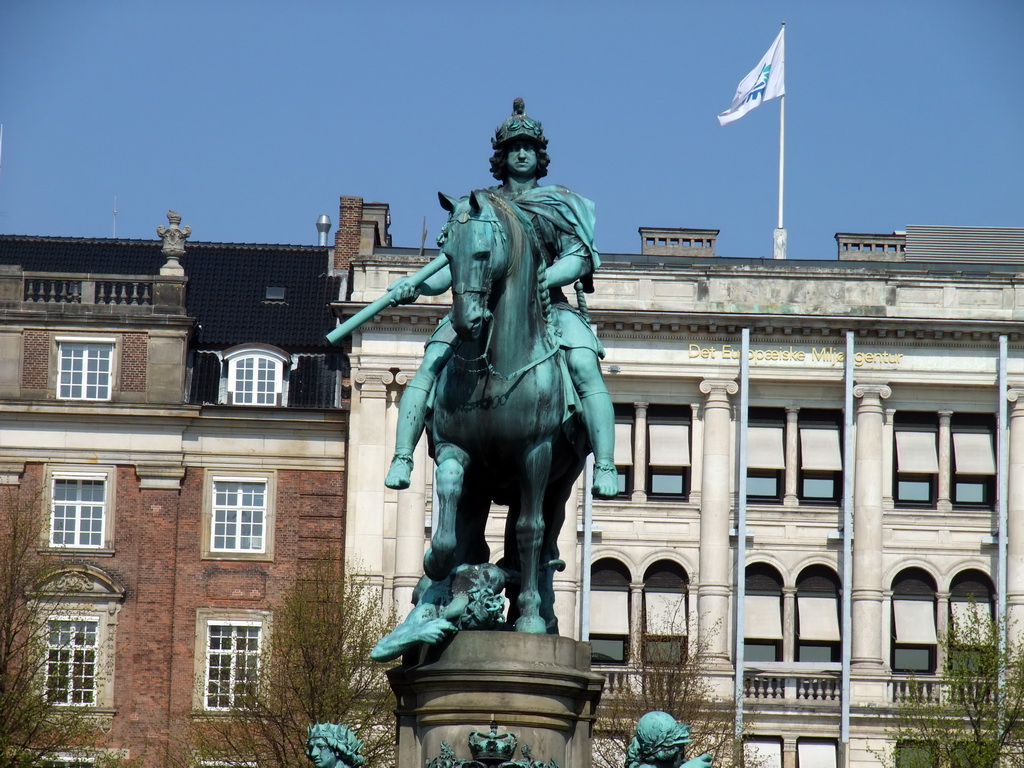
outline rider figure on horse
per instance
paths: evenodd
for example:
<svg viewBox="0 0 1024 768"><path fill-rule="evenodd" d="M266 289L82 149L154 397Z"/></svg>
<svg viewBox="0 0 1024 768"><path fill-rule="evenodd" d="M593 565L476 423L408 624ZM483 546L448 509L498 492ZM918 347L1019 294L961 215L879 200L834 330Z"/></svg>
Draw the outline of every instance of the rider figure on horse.
<svg viewBox="0 0 1024 768"><path fill-rule="evenodd" d="M537 180L546 175L550 159L541 123L527 116L523 99L515 99L512 115L497 128L492 143L491 171L502 184L486 190L518 208L530 219L543 249L547 266L545 277L554 311L556 331L572 384L579 399L581 414L595 459L593 495L608 499L618 494L618 480L614 460L614 410L598 364L605 352L584 315L569 304L561 289L580 281L585 292L593 292L592 273L601 263L593 242L594 222L593 203L562 186L539 186ZM400 400L395 452L385 482L389 488L408 488L413 464L412 453L422 433L435 382L459 343L449 321L445 318L427 342L421 366ZM390 291L394 303L410 303L421 295L438 295L450 289L453 280L447 266L417 287L404 277L391 286ZM448 225L437 239L443 251Z"/></svg>

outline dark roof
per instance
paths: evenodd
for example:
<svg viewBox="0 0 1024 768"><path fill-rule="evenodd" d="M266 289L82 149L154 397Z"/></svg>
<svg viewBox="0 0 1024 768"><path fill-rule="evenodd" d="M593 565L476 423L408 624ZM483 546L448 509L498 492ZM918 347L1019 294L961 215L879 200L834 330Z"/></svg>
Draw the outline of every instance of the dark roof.
<svg viewBox="0 0 1024 768"><path fill-rule="evenodd" d="M329 305L338 298L339 278L327 275L328 249L320 246L305 246L188 242L181 262L188 277L186 300L188 313L198 321L196 342L202 346L226 346L257 341L285 348L329 348L324 336L335 324ZM0 235L0 264L21 266L25 271L40 272L142 275L156 275L166 259L161 253L161 241L100 239ZM284 301L269 301L265 299L267 287L285 288Z"/></svg>

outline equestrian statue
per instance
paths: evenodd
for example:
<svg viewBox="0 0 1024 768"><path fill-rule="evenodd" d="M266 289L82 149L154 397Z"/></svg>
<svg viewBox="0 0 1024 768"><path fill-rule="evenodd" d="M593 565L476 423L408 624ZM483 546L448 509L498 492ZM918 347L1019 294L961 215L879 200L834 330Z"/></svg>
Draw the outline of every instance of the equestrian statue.
<svg viewBox="0 0 1024 768"><path fill-rule="evenodd" d="M601 499L618 495L618 478L613 459L614 412L598 363L605 352L590 326L584 293L593 292L592 273L601 263L594 245L594 204L562 186L537 184L551 162L541 124L527 115L522 98L514 101L513 114L495 130L490 170L501 183L459 199L439 195L449 218L437 240L442 253L416 275L398 280L386 294L327 336L336 342L385 307L452 290L452 310L426 342L423 361L400 399L396 449L384 484L399 490L409 487L413 451L425 428L436 464L437 522L424 563L424 576L413 597L417 605L403 624L381 641L372 657L389 660L420 644L433 644L461 628L493 628L502 618L494 612L495 590L501 583L510 602L507 621L516 631L557 634L552 576L562 566L556 545L566 502L590 452L596 457L592 493ZM493 573L484 531L491 502L508 506L503 559ZM570 304L561 289L574 285L577 305ZM490 619L465 624L465 613Z"/></svg>

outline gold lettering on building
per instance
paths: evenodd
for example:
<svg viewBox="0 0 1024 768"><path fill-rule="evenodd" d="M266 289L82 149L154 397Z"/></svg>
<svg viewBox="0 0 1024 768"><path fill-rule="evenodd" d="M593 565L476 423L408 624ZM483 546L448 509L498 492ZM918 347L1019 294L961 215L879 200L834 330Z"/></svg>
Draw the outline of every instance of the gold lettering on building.
<svg viewBox="0 0 1024 768"><path fill-rule="evenodd" d="M748 354L750 362L772 361L770 362L823 363L829 365L843 364L846 359L846 351L836 347L811 347L810 351L791 346L751 348ZM691 343L688 347L688 359L719 360L740 360L741 348L734 344L706 345ZM854 352L854 367L860 367L867 365L899 365L905 354L883 351L881 352Z"/></svg>

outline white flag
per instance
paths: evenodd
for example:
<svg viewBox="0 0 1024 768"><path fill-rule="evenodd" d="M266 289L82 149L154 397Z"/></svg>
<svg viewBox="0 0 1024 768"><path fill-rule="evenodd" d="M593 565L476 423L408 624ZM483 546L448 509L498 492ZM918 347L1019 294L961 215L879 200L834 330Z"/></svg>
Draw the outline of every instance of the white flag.
<svg viewBox="0 0 1024 768"><path fill-rule="evenodd" d="M785 95L784 74L784 26L772 45L759 63L740 83L729 109L717 116L722 126L738 119L765 101Z"/></svg>

